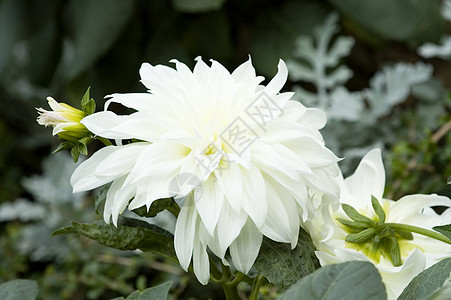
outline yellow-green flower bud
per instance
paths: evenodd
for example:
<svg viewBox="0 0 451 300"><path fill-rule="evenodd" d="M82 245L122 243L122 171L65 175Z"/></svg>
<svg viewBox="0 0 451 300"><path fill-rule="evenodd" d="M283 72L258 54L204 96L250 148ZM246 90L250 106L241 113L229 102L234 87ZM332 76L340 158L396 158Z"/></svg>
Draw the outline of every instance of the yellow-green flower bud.
<svg viewBox="0 0 451 300"><path fill-rule="evenodd" d="M57 135L61 138L70 141L77 141L81 138L88 136L90 133L86 127L79 122L86 116L86 113L65 103L59 103L51 97L47 97L49 105L52 110L49 111L42 108L36 108L39 114L37 122L41 125L54 127L53 131L53 135Z"/></svg>

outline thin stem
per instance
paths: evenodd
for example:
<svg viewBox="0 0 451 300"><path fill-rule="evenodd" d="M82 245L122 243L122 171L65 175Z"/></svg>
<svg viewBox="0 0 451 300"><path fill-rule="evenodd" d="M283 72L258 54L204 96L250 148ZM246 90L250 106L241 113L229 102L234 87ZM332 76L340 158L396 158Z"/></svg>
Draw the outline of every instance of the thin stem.
<svg viewBox="0 0 451 300"><path fill-rule="evenodd" d="M223 289L227 300L240 300L240 299L236 286L231 286L226 283L223 283L222 286Z"/></svg>
<svg viewBox="0 0 451 300"><path fill-rule="evenodd" d="M239 272L238 271L235 277L230 283L230 285L235 286L237 286L243 279L245 275L243 273Z"/></svg>
<svg viewBox="0 0 451 300"><path fill-rule="evenodd" d="M257 300L258 298L260 288L265 278L264 276L260 274L254 279L249 300Z"/></svg>
<svg viewBox="0 0 451 300"><path fill-rule="evenodd" d="M451 245L451 240L445 236L437 232L419 227L411 225L395 223L385 223L377 226L377 229L384 227L389 227L393 229L396 229L408 231L426 236L433 238Z"/></svg>

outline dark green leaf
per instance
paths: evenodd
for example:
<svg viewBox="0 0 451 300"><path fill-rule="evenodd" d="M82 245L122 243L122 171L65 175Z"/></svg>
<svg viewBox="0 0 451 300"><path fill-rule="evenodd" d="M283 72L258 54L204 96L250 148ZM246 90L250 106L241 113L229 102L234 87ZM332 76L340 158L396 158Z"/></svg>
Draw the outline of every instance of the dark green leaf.
<svg viewBox="0 0 451 300"><path fill-rule="evenodd" d="M315 27L323 22L324 19L330 11L327 5L319 1L286 1L281 4L276 1L274 6L268 6L266 10L262 9L260 13L256 14L256 19L252 29L252 34L250 42L250 51L254 65L260 74L267 76L274 76L279 58L286 60L292 57L294 42L299 35L304 34L310 35Z"/></svg>
<svg viewBox="0 0 451 300"><path fill-rule="evenodd" d="M170 287L172 286L172 282L166 282L164 283L154 287L149 288L145 290L139 294L138 300L163 300L167 299ZM126 299L129 300L129 298Z"/></svg>
<svg viewBox="0 0 451 300"><path fill-rule="evenodd" d="M148 211L146 206L143 206L131 211L142 217L154 217L160 212L168 208L175 208L177 205L173 199L171 198L162 198L164 199L160 199L153 201L151 205L149 210Z"/></svg>
<svg viewBox="0 0 451 300"><path fill-rule="evenodd" d="M179 11L191 13L197 13L215 10L219 10L222 6L226 0L172 0L172 3L175 9Z"/></svg>
<svg viewBox="0 0 451 300"><path fill-rule="evenodd" d="M314 253L315 249L310 237L303 229L300 229L298 245L292 250L290 244L282 243L278 243L264 237L260 251L260 252L254 264L253 268L259 273L263 275L272 283L281 288L287 288L296 282L301 278L311 273L320 267L319 263Z"/></svg>
<svg viewBox="0 0 451 300"><path fill-rule="evenodd" d="M387 299L385 287L381 280L380 274L372 263L361 261L352 261L339 264L329 265L323 267L299 281L283 294L280 300L303 299L316 300L314 299L331 300L347 299L358 300L374 300Z"/></svg>
<svg viewBox="0 0 451 300"><path fill-rule="evenodd" d="M434 230L444 235L449 239L451 239L451 224L446 225L438 226L433 227Z"/></svg>
<svg viewBox="0 0 451 300"><path fill-rule="evenodd" d="M398 300L430 299L445 282L449 277L451 273L451 258L447 258L435 264L422 272L414 278L404 290L399 297Z"/></svg>
<svg viewBox="0 0 451 300"><path fill-rule="evenodd" d="M124 1L120 0L98 0L94 1L86 0L72 0L67 10L70 12L70 24L74 37L74 57L69 63L67 70L67 75L69 79L73 79L82 73L108 50L119 36L132 15L135 1L131 0Z"/></svg>
<svg viewBox="0 0 451 300"><path fill-rule="evenodd" d="M362 28L355 26L351 29L360 30L364 29L368 31L367 35L377 34L383 38L397 40L401 41L414 40L418 42L433 41L437 41L444 34L445 26L445 22L441 16L440 12L441 0L430 0L426 1L418 0L399 0L395 1L389 0L329 0L329 2L349 18L362 27Z"/></svg>
<svg viewBox="0 0 451 300"><path fill-rule="evenodd" d="M151 224L146 225L146 227L132 227L120 225L117 227L111 224L86 224L73 222L71 227L67 227L57 230L51 234L52 236L70 233L78 233L96 241L103 245L121 250L131 250L140 249L144 251L152 252L163 256L177 262L176 256L173 243L173 235L163 229Z"/></svg>
<svg viewBox="0 0 451 300"><path fill-rule="evenodd" d="M371 196L372 206L379 219L380 224L385 222L386 215L382 207L377 199L373 196Z"/></svg>
<svg viewBox="0 0 451 300"><path fill-rule="evenodd" d="M5 300L32 300L36 298L38 291L38 286L35 280L20 279L16 279L0 284L0 299Z"/></svg>
<svg viewBox="0 0 451 300"><path fill-rule="evenodd" d="M372 227L376 225L376 222L365 216L359 213L351 206L347 204L343 203L342 206L342 207L344 211L347 215L348 217L357 222L365 223L369 226L367 227Z"/></svg>
<svg viewBox="0 0 451 300"><path fill-rule="evenodd" d="M110 183L103 186L98 189L95 198L95 210L97 214L99 214L98 209L100 204L106 200L107 194L109 189L111 185L111 183Z"/></svg>
<svg viewBox="0 0 451 300"><path fill-rule="evenodd" d="M372 228L368 228L354 234L350 234L346 236L345 240L348 242L353 243L361 243L365 242L371 238L377 233L376 229Z"/></svg>

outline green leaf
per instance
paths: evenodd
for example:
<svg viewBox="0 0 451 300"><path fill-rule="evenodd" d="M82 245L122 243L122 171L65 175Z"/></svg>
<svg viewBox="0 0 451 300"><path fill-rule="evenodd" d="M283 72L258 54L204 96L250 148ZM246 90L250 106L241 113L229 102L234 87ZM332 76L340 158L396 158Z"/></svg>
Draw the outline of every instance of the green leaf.
<svg viewBox="0 0 451 300"><path fill-rule="evenodd" d="M447 225L437 226L433 227L433 231L434 230L444 235L449 239L451 240L451 224L449 224Z"/></svg>
<svg viewBox="0 0 451 300"><path fill-rule="evenodd" d="M270 282L283 289L289 287L303 277L313 272L320 267L319 262L315 255L315 248L309 235L301 228L299 234L299 238L297 246L292 250L290 244L275 242L267 238L264 238L260 250L260 252L254 264L253 268L259 273L265 276Z"/></svg>
<svg viewBox="0 0 451 300"><path fill-rule="evenodd" d="M329 7L320 1L284 1L283 4L275 2L274 6L268 5L265 11L263 8L255 17L255 21L252 28L252 33L250 41L250 51L253 63L259 74L267 76L274 76L279 57L286 61L292 57L294 42L299 34L311 34L313 28L322 23L323 20L330 11Z"/></svg>
<svg viewBox="0 0 451 300"><path fill-rule="evenodd" d="M97 214L99 214L98 209L100 204L106 200L107 194L108 191L111 185L111 183L110 183L103 186L98 189L95 198L95 210Z"/></svg>
<svg viewBox="0 0 451 300"><path fill-rule="evenodd" d="M371 198L372 206L379 219L380 224L381 223L384 223L386 218L386 215L382 207L377 199L373 196L371 196Z"/></svg>
<svg viewBox="0 0 451 300"><path fill-rule="evenodd" d="M171 281L163 283L157 286L146 289L140 293L137 299L140 300L163 300L167 299L170 287L172 286L172 282ZM126 299L129 300L129 298Z"/></svg>
<svg viewBox="0 0 451 300"><path fill-rule="evenodd" d="M374 300L387 299L386 290L379 273L372 263L364 261L352 261L339 264L329 265L323 267L299 281L288 290L281 296L280 300L303 299L316 300L314 299L331 300L347 299L360 300Z"/></svg>
<svg viewBox="0 0 451 300"><path fill-rule="evenodd" d="M370 36L375 34L383 38L401 41L413 40L419 43L427 41L437 41L444 34L445 26L445 21L441 16L440 12L441 0L430 0L426 1L418 0L380 0L376 1L372 0L329 0L330 3L355 23L349 27L355 32L363 30ZM361 26L355 26L356 24Z"/></svg>
<svg viewBox="0 0 451 300"><path fill-rule="evenodd" d="M74 142L67 141L59 144L57 148L52 152L53 154L61 151L70 149L74 147L76 143Z"/></svg>
<svg viewBox="0 0 451 300"><path fill-rule="evenodd" d="M152 252L161 255L174 261L174 262L178 262L175 252L173 242L173 235L165 230L155 225L149 224L146 223L145 227L131 227L118 224L118 228L111 224L87 224L72 222L72 226L59 229L53 232L51 236L74 233L78 233L96 241L101 244L109 247L121 250L131 250L140 249L144 251Z"/></svg>
<svg viewBox="0 0 451 300"><path fill-rule="evenodd" d="M442 287L445 282L449 277L451 272L451 258L447 258L435 264L422 272L415 277L404 290L399 297L398 300L402 300L429 299L436 293L438 289Z"/></svg>
<svg viewBox="0 0 451 300"><path fill-rule="evenodd" d="M89 67L107 51L113 44L122 32L132 15L135 1L131 0L124 1L122 0L98 0L94 1L86 0L72 0L66 10L71 13L70 18L70 28L73 33L74 51L74 56L72 60L68 62L67 71L67 75L68 79L73 79L79 75Z"/></svg>
<svg viewBox="0 0 451 300"><path fill-rule="evenodd" d="M357 222L365 223L369 226L367 227L372 227L376 225L376 222L365 216L359 213L351 206L347 204L343 203L342 206L343 209L345 213L346 213L348 217Z"/></svg>
<svg viewBox="0 0 451 300"><path fill-rule="evenodd" d="M73 159L74 162L77 162L79 158L80 152L78 145L78 142L71 150L71 155Z"/></svg>
<svg viewBox="0 0 451 300"><path fill-rule="evenodd" d="M172 3L175 9L182 12L193 13L207 12L208 11L217 10L221 9L222 5L224 4L226 0L172 0Z"/></svg>
<svg viewBox="0 0 451 300"><path fill-rule="evenodd" d="M35 280L20 279L16 279L0 284L0 299L5 300L29 300L36 299L38 292L38 286Z"/></svg>
<svg viewBox="0 0 451 300"><path fill-rule="evenodd" d="M133 210L131 211L142 217L154 217L160 212L166 209L171 208L176 208L177 204L175 202L172 198L165 198L161 199L158 199L152 202L151 206L150 207L148 211L146 206L143 206Z"/></svg>

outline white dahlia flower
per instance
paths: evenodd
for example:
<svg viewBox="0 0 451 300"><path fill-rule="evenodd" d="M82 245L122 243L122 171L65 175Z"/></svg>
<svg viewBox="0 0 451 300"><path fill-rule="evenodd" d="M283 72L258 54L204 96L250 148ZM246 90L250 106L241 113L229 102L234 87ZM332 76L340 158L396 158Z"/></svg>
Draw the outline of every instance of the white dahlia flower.
<svg viewBox="0 0 451 300"><path fill-rule="evenodd" d="M287 68L283 61L279 62L277 75L265 86L260 84L265 78L256 75L250 59L231 73L214 60L209 67L199 57L192 72L185 64L172 60L176 68L145 63L140 68L141 82L149 89L149 93L113 94L106 104L106 110L112 101L137 111L129 115L119 115L107 110L87 116L82 122L92 133L105 138L120 140L135 139L140 141L120 146L108 146L95 153L74 172L71 181L75 192L90 190L112 181L105 204L104 220L116 224L118 217L127 206L131 210L145 205L148 209L154 200L167 197L183 200L175 229L175 250L181 265L186 271L192 259L195 275L205 285L210 277L207 247L227 264L225 256L228 248L234 267L246 274L253 264L259 251L263 235L277 242L291 243L294 248L297 242L300 223L311 216L311 195L320 194L325 201L338 201L338 177L337 157L325 147L319 129L325 125L326 115L319 109L307 108L298 102L291 100L293 93L279 93L287 78ZM188 181L192 183L180 187L173 184Z"/></svg>
<svg viewBox="0 0 451 300"><path fill-rule="evenodd" d="M417 194L405 196L396 201L384 199L385 173L380 150L374 148L362 160L353 175L341 181L340 203L352 206L358 213L369 218L375 225L363 231L365 225L357 222L351 222L349 215L344 211L343 207L335 211L331 209L329 215L317 216L308 222L307 227L318 250L316 254L322 266L346 261L359 260L371 261L378 269L385 285L389 299L396 299L415 276L441 259L451 256L451 245L433 238L413 233L413 237L408 233L399 231L397 226L390 229L384 228L393 223L412 225L426 229L450 223L451 217L451 199L434 194L430 195ZM380 220L381 216L377 214L372 203L374 199L378 201L384 213L380 213L385 220ZM431 207L442 206L448 208L440 216ZM400 260L396 263L396 251ZM397 239L398 250L395 242L390 242Z"/></svg>

